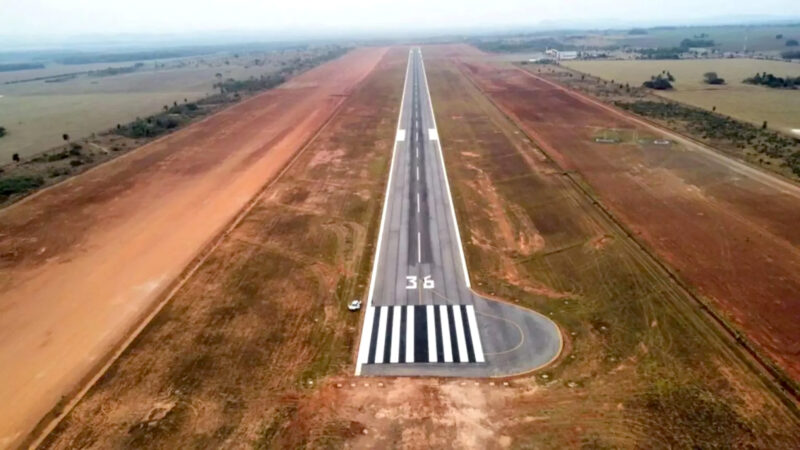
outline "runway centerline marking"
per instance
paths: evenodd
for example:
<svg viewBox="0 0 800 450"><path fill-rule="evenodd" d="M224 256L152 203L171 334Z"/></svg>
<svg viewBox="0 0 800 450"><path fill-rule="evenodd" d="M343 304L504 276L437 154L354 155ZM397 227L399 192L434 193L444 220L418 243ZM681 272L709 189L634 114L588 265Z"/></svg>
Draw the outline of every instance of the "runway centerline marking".
<svg viewBox="0 0 800 450"><path fill-rule="evenodd" d="M417 238L418 244L418 262L421 262L421 232L418 232L418 240Z"/></svg>

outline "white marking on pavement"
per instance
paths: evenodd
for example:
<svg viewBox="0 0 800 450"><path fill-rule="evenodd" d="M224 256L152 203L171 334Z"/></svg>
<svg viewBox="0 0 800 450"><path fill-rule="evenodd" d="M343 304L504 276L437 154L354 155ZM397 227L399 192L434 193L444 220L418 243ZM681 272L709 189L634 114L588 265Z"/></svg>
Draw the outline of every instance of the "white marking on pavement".
<svg viewBox="0 0 800 450"><path fill-rule="evenodd" d="M418 192L417 194L417 211L419 214L420 210L420 196Z"/></svg>
<svg viewBox="0 0 800 450"><path fill-rule="evenodd" d="M385 223L387 215L391 188L391 184L393 176L395 159L397 151L397 142L395 142L393 148L389 175L386 186L383 208L376 249L367 301L367 307L372 306L376 279L380 259L381 247ZM401 99L401 104L398 116L396 129L400 131L400 127L403 115L408 75L411 69L411 63L412 51L410 50L404 82L404 87ZM359 356L355 371L356 376L360 375L362 363L362 361L367 361L369 349L369 339L362 341L359 350ZM362 328L362 334L371 334L372 326L371 322L369 328ZM367 325L365 320L364 326Z"/></svg>
<svg viewBox="0 0 800 450"><path fill-rule="evenodd" d="M401 142L405 140L405 130L403 129L398 129L396 135L396 140L397 142Z"/></svg>
<svg viewBox="0 0 800 450"><path fill-rule="evenodd" d="M388 312L388 308L379 308L379 320L378 333L376 345L375 359L375 363L378 364L383 363L384 359L384 353L386 329Z"/></svg>
<svg viewBox="0 0 800 450"><path fill-rule="evenodd" d="M437 128L430 128L429 131L429 139L438 141L439 140L438 133L436 129Z"/></svg>
<svg viewBox="0 0 800 450"><path fill-rule="evenodd" d="M428 350L428 356L429 362L438 362L437 351L436 337L435 328L435 324L434 305L427 305L426 309L427 319Z"/></svg>
<svg viewBox="0 0 800 450"><path fill-rule="evenodd" d="M450 205L452 220L454 225L460 256L464 278L467 288L470 288L471 286L461 239L456 217L450 188L443 156L441 145L438 145L438 149L447 192ZM422 68L431 116L433 122L434 130L438 129L435 116L433 109L424 63L420 49L420 61Z"/></svg>
<svg viewBox="0 0 800 450"><path fill-rule="evenodd" d="M368 363L370 338L372 333L375 308L368 305L366 311L359 348L359 352L357 364L357 368L360 369L360 365Z"/></svg>
<svg viewBox="0 0 800 450"><path fill-rule="evenodd" d="M452 308L454 313L454 317L456 333L459 355L459 362L468 362L468 354L465 335L463 327L462 317L461 313L461 309L459 305L454 305Z"/></svg>
<svg viewBox="0 0 800 450"><path fill-rule="evenodd" d="M452 353L451 340L448 317L447 310L447 305L440 305L440 312L441 330L443 339L443 343L444 357L445 362L453 362L453 357Z"/></svg>
<svg viewBox="0 0 800 450"><path fill-rule="evenodd" d="M419 166L417 166L416 169L416 180L418 181L420 179L419 174L420 173L419 170Z"/></svg>
<svg viewBox="0 0 800 450"><path fill-rule="evenodd" d="M476 361L480 363L484 362L484 355L481 342L474 309L474 305L467 305L467 315L470 331L471 338L475 355Z"/></svg>
<svg viewBox="0 0 800 450"><path fill-rule="evenodd" d="M396 305L394 306L393 317L392 332L390 356L390 363L399 363L399 346L401 327L401 306Z"/></svg>
<svg viewBox="0 0 800 450"><path fill-rule="evenodd" d="M415 311L413 305L407 305L406 308L406 350L405 348L406 357L405 359L406 363L414 363L414 316Z"/></svg>
<svg viewBox="0 0 800 450"><path fill-rule="evenodd" d="M418 232L418 262L421 262L421 232Z"/></svg>

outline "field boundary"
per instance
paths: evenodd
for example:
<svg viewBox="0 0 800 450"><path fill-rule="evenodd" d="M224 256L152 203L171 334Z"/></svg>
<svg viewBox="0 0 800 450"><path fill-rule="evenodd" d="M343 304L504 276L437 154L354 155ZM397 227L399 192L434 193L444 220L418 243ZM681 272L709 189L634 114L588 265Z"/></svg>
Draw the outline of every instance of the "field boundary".
<svg viewBox="0 0 800 450"><path fill-rule="evenodd" d="M552 157L549 145L544 145L538 135L532 135L521 127L516 120L473 80L459 63L458 68L474 87L480 91L490 102L526 136L537 145L546 158L563 172L560 172L606 217L616 226L655 264L686 294L701 307L724 334L736 343L732 348L741 348L763 370L758 370L749 364L773 389L796 416L800 418L800 390L788 376L768 357L762 355L745 336L732 325L718 312L704 300L665 263L630 231L611 211L584 186L574 174L562 168ZM572 91L548 80L542 80L572 95ZM601 103L601 106L629 119L625 114ZM520 68L515 68L536 79L541 79ZM654 125L644 123L648 126L663 131ZM594 103L597 101L585 97L588 102ZM714 151L716 157L724 157Z"/></svg>
<svg viewBox="0 0 800 450"><path fill-rule="evenodd" d="M98 163L84 170L72 174L50 185L32 190L9 202L0 206L0 211L15 205L21 204L53 188L71 180L105 166L110 163L128 157L144 147L161 141L176 133L205 122L218 114L238 106L246 104L268 93L279 89L297 77L325 64L338 60L347 55L352 50L348 49L344 54L299 72L288 78L282 83L269 89L265 89L239 101L235 101L217 109L197 120L191 120L183 126L168 131L164 134L130 149L119 155ZM31 159L63 147L63 145L58 145L28 156L25 159ZM0 169L15 166L14 162L0 165ZM114 127L99 131L98 133L114 132ZM86 139L85 135L75 140Z"/></svg>
<svg viewBox="0 0 800 450"><path fill-rule="evenodd" d="M717 160L732 164L739 165L734 169L739 173L747 173L756 172L756 176L759 180L768 184L774 183L774 187L783 187L782 192L800 198L800 182L785 177L779 174L755 165L736 157L715 149L709 145L690 136L664 127L660 124L651 120L617 108L587 94L570 89L553 81L538 76L514 64L514 68L528 76L540 80L581 100L602 108L616 115L670 136L674 139L685 144L689 143L697 146L699 150ZM664 100L693 108L704 109L692 105L688 105L672 99L664 98ZM568 68L578 73L584 74L583 72ZM741 119L733 119L741 122Z"/></svg>
<svg viewBox="0 0 800 450"><path fill-rule="evenodd" d="M315 141L318 137L340 113L350 94L341 96L341 100L334 108L331 114L314 134L307 139L292 158L286 162L277 174L266 182L262 187L229 222L225 225L201 247L197 254L165 292L164 297L142 314L142 319L132 327L126 338L121 341L115 349L108 353L96 370L88 374L83 382L71 393L65 394L62 399L51 411L46 414L22 442L20 448L27 447L33 449L38 448L49 435L77 405L97 382L122 355L158 314L175 296L178 292L192 277L218 247L222 244L259 202L273 185L282 179L284 175ZM356 89L373 72L374 68L356 84ZM198 122L209 119L218 113L229 108L224 108ZM269 91L268 90L244 101L250 101ZM24 198L21 201L32 197L45 189ZM90 170L104 165L100 164ZM240 102L230 107L244 103ZM119 159L115 158L106 162ZM157 139L163 139L169 135ZM134 152L130 152L122 157Z"/></svg>

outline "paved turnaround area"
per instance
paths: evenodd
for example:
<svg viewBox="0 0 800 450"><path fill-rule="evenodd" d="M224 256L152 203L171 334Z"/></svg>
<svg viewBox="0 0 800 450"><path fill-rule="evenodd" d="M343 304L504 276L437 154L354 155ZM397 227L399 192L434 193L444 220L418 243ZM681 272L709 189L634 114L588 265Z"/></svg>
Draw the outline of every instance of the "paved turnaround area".
<svg viewBox="0 0 800 450"><path fill-rule="evenodd" d="M560 353L562 341L558 327L547 318L532 311L480 297L472 291L441 150L421 52L413 48L410 53L394 149L358 355L356 375L418 375L479 377L512 375L533 370L550 362Z"/></svg>

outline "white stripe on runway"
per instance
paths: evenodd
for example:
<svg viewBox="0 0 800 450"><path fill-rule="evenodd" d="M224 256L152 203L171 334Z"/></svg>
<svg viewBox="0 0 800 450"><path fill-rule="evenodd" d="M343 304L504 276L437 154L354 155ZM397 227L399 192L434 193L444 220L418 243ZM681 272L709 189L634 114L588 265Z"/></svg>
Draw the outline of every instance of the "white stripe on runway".
<svg viewBox="0 0 800 450"><path fill-rule="evenodd" d="M358 367L368 363L369 351L369 346L373 327L373 323L375 308L371 306L367 306L365 318L362 331L361 341L359 347Z"/></svg>
<svg viewBox="0 0 800 450"><path fill-rule="evenodd" d="M393 314L393 320L391 338L390 363L399 363L399 347L401 328L401 306L395 304Z"/></svg>
<svg viewBox="0 0 800 450"><path fill-rule="evenodd" d="M465 335L463 327L462 317L460 305L453 305L452 308L454 313L454 317L457 340L458 349L460 362L468 362L469 358L467 348Z"/></svg>
<svg viewBox="0 0 800 450"><path fill-rule="evenodd" d="M467 315L470 331L471 338L475 355L476 361L477 362L481 363L485 361L475 314L473 305L467 305Z"/></svg>
<svg viewBox="0 0 800 450"><path fill-rule="evenodd" d="M414 319L415 311L413 305L408 305L406 308L406 346L405 351L406 355L405 360L406 363L414 363Z"/></svg>
<svg viewBox="0 0 800 450"><path fill-rule="evenodd" d="M416 169L416 180L417 180L421 179L419 177L419 166L417 166Z"/></svg>
<svg viewBox="0 0 800 450"><path fill-rule="evenodd" d="M449 321L447 311L447 305L440 305L441 329L443 339L443 343L444 357L445 362L453 362L453 357L451 343L451 339L449 325Z"/></svg>
<svg viewBox="0 0 800 450"><path fill-rule="evenodd" d="M438 133L436 128L430 128L429 131L429 139L432 140L439 140Z"/></svg>
<svg viewBox="0 0 800 450"><path fill-rule="evenodd" d="M405 140L405 133L406 135L405 129L398 129L396 135L396 141L400 142Z"/></svg>
<svg viewBox="0 0 800 450"><path fill-rule="evenodd" d="M421 232L418 232L418 262L421 262Z"/></svg>
<svg viewBox="0 0 800 450"><path fill-rule="evenodd" d="M384 359L384 354L385 340L388 310L388 308L380 308L379 315L379 320L378 333L376 345L375 360L376 364L383 363Z"/></svg>
<svg viewBox="0 0 800 450"><path fill-rule="evenodd" d="M419 214L420 210L420 196L418 192L417 194L417 211Z"/></svg>
<svg viewBox="0 0 800 450"><path fill-rule="evenodd" d="M428 352L429 358L429 362L438 362L436 338L435 327L434 305L427 305L426 309L427 317Z"/></svg>

